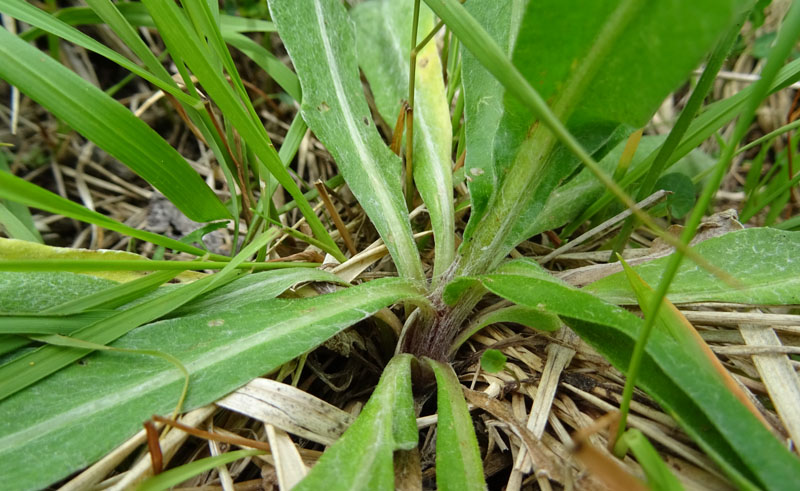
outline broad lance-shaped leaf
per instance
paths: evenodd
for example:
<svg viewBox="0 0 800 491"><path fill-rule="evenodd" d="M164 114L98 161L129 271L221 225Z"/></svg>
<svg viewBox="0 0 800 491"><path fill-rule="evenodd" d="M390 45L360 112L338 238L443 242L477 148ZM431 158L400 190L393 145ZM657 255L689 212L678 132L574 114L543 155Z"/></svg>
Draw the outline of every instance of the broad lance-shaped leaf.
<svg viewBox="0 0 800 491"><path fill-rule="evenodd" d="M109 96L45 54L4 29L0 29L0 56L4 61L0 65L0 77L16 87L110 154L125 164L169 198L185 215L195 221L204 222L231 217L229 212L213 192L177 151L146 124Z"/></svg>
<svg viewBox="0 0 800 491"><path fill-rule="evenodd" d="M800 233L768 228L754 228L740 230L701 242L694 249L713 264L737 279L741 285L737 288L729 286L710 273L689 261L683 261L670 287L667 297L672 303L681 303L711 301L774 305L791 305L800 303L800 262L795 254L800 246ZM584 289L610 302L621 304L636 304L636 297L623 273L619 272L588 285ZM657 284L670 257L663 257L632 268L646 283Z"/></svg>
<svg viewBox="0 0 800 491"><path fill-rule="evenodd" d="M539 171L538 186L525 194L516 205L516 212L507 214L516 217L505 226L502 249L506 252L522 240L532 235L531 228L551 190L574 169L579 161L559 146L553 146L553 140L525 145L535 134L530 130L535 121L531 113L514 99L504 95L505 91L501 83L490 74L468 50L464 50L462 72L465 103L466 173L472 204L470 219L465 234L466 242L470 241L504 180L509 168L517 161L526 166L548 164ZM513 53L527 1L513 0L506 2L469 2L464 6L481 24L496 41L504 54L510 58ZM592 151L597 150L612 137L622 138L626 132L614 134L615 124L600 123L571 125L570 129L584 146ZM496 258L506 255L500 252Z"/></svg>
<svg viewBox="0 0 800 491"><path fill-rule="evenodd" d="M685 352L699 363L706 365L706 371L717 373L723 383L751 413L769 428L769 424L724 366L696 330L674 305L666 299L661 299L661 304L655 320L655 327L669 333ZM655 294L651 286L642 280L624 260L620 258L626 276L637 297L638 302L645 316L652 315L652 304Z"/></svg>
<svg viewBox="0 0 800 491"><path fill-rule="evenodd" d="M672 336L659 328L652 332L646 348L641 371L637 383L665 409L738 486L745 488L785 489L786 483L800 482L800 461L753 416L722 383L718 375L706 370L706 366L688 354ZM540 267L526 260L519 260L505 275L501 273L472 277L490 291L520 305L557 314L588 343L620 370L626 370L634 345L642 326L642 320L621 308L608 303L584 291L574 289L556 280L542 279Z"/></svg>
<svg viewBox="0 0 800 491"><path fill-rule="evenodd" d="M294 488L300 490L375 490L394 489L393 455L396 450L410 450L418 445L418 434L414 411L414 403L411 387L411 372L410 365L413 358L410 354L402 354L393 358L386 367L374 392L358 417L337 442L327 449L307 477Z"/></svg>
<svg viewBox="0 0 800 491"><path fill-rule="evenodd" d="M401 161L384 143L376 129L364 96L355 57L355 39L353 26L339 0L312 0L299 2L292 0L270 0L269 7L282 39L291 57L301 84L303 95L301 110L304 119L333 156L350 188L368 215L386 244L401 275L419 280L424 277L418 251L414 242L401 189Z"/></svg>
<svg viewBox="0 0 800 491"><path fill-rule="evenodd" d="M717 0L670 2L644 8L644 1L592 3L590 16L579 2L544 1L528 2L516 41L514 31L488 30L498 43L492 48L507 54L513 45L513 61L531 86L549 101L556 117L567 122L572 134L592 153L614 136L619 125L642 126L666 95L682 81L732 19L734 10L729 1ZM494 154L488 156L492 169L487 173L484 167L467 168L467 174L473 180L488 179L492 184L480 186L485 192L473 193L473 200L486 200L485 211L474 206L461 251L464 256L481 265L472 270L485 269L526 236L552 189L575 168L575 160L560 152L555 143L516 100L507 95L503 100L503 114L494 117L500 129L491 142ZM467 6L481 23L494 22L496 18L514 18L510 10L516 7L518 13L523 6L514 2L491 6ZM469 69L464 69L465 115L469 131L470 107L473 123L481 120L476 114L485 93L481 86L470 86ZM452 0L425 0L440 15L461 14ZM627 96L642 84L649 89L633 97ZM471 51L486 50L486 45L471 44L466 47ZM457 32L467 42L480 36ZM475 131L486 131L496 125L476 126ZM480 157L486 157L486 150L476 150ZM614 106L614 112L599 109ZM465 273L471 269L468 265L461 268ZM499 81L504 84L512 83L510 79ZM474 98L470 104L470 89Z"/></svg>
<svg viewBox="0 0 800 491"><path fill-rule="evenodd" d="M445 93L441 63L435 41L431 41L417 54L415 78L413 173L417 188L429 211L435 240L434 279L438 278L452 262L455 254L451 151L452 135L449 108ZM359 4L350 12L356 26L357 51L359 63L370 84L377 108L384 120L391 124L398 119L402 101L408 98L409 63L413 5L413 0L377 0ZM424 39L434 26L433 17L429 9L421 4L419 15L418 42Z"/></svg>
<svg viewBox="0 0 800 491"><path fill-rule="evenodd" d="M452 368L447 364L428 359L428 363L434 372L437 384L437 406L438 420L436 438L436 482L439 490L486 490L483 466L473 423L462 390L462 386Z"/></svg>
<svg viewBox="0 0 800 491"><path fill-rule="evenodd" d="M140 429L141 423L154 413L165 413L173 409L183 383L183 376L172 365L160 360L113 352L101 352L88 357L80 364L75 364L0 403L0 475L20 488L42 488L99 458ZM326 295L305 299L255 301L233 311L221 307L185 317L163 320L138 328L111 345L116 347L157 350L174 356L190 371L191 377L186 409L208 404L251 380L316 347L340 331L392 303L403 300L422 302L422 293L406 280L393 278L379 280Z"/></svg>

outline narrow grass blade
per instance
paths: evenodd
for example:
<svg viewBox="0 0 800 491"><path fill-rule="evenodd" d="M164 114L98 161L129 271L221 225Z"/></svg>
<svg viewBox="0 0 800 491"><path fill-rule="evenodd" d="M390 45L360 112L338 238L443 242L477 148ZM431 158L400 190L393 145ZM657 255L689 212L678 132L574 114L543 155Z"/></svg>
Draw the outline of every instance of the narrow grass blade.
<svg viewBox="0 0 800 491"><path fill-rule="evenodd" d="M602 173L579 137L578 127L584 126L597 130L606 127L606 134L612 134L617 124L643 125L667 93L682 80L731 20L733 7L725 1L671 3L655 8L643 8L642 2L626 1L610 4L593 4L591 14L574 2L528 2L512 64L504 50L456 0L425 0L447 24L476 58L504 87L515 108L507 114L516 123L517 147L505 169L503 182L493 194L486 214L469 218L480 220L469 228L475 235L465 234L459 272L466 274L491 268L521 239L530 235L527 230L558 181L568 176L571 169L556 164L557 143L573 154L627 206L632 206L632 200L606 175ZM682 38L674 29L685 29L698 34ZM648 88L642 91L631 89L641 84Z"/></svg>
<svg viewBox="0 0 800 491"><path fill-rule="evenodd" d="M442 77L442 68L435 41L431 41L416 54L414 120L413 130L414 146L414 179L418 190L429 211L435 240L435 253L433 277L435 282L453 261L455 253L451 155L452 133L449 108ZM378 109L385 121L396 122L401 108L401 101L408 97L409 66L413 0L382 0L360 4L351 11L351 17L355 23L357 51L360 66L368 80ZM429 8L422 6L419 13L418 43L434 28L434 20Z"/></svg>
<svg viewBox="0 0 800 491"><path fill-rule="evenodd" d="M648 484L653 491L683 491L684 487L672 472L663 460L657 451L641 431L634 428L627 431L622 439L623 444L629 447L647 476Z"/></svg>
<svg viewBox="0 0 800 491"><path fill-rule="evenodd" d="M273 54L251 39L239 33L232 33L224 37L226 42L240 51L249 58L261 68L291 97L298 102L302 100L302 93L299 81L295 73L279 60Z"/></svg>
<svg viewBox="0 0 800 491"><path fill-rule="evenodd" d="M462 391L462 387L453 369L448 365L427 358L428 365L433 369L437 383L437 406L438 420L436 438L436 482L439 490L486 490L483 466L472 420Z"/></svg>
<svg viewBox="0 0 800 491"><path fill-rule="evenodd" d="M662 298L660 307L657 313L652 312L651 308L654 303L654 291L647 283L643 281L625 261L621 260L627 278L637 297L638 302L645 316L655 315L655 327L662 329L671 335L685 353L704 366L707 372L715 372L728 390L769 429L769 425L755 406L691 324L675 307L669 300ZM638 375L629 371L628 377L634 381Z"/></svg>
<svg viewBox="0 0 800 491"><path fill-rule="evenodd" d="M221 29L224 36L235 33L248 32L275 32L274 24L268 20L241 17L222 14L220 18ZM99 15L90 8L86 7L66 7L56 11L53 15L66 24L74 26L98 24L103 22ZM135 27L156 28L155 24L145 6L139 2L119 2L114 5L129 23ZM32 28L22 33L21 37L27 41L34 41L46 33L39 28Z"/></svg>
<svg viewBox="0 0 800 491"><path fill-rule="evenodd" d="M420 280L424 277L418 250L414 241L400 184L401 166L399 158L391 152L379 136L364 96L355 59L354 32L343 6L337 0L316 0L305 2L285 0L271 0L269 4L273 18L290 55L303 88L302 114L309 126L332 154L348 184L387 245L401 276Z"/></svg>
<svg viewBox="0 0 800 491"><path fill-rule="evenodd" d="M158 263L171 265L177 271L186 270L180 264L193 264L185 261L155 261L152 267L148 267L149 260L143 256L125 251L109 250L95 250L48 246L19 240L0 238L0 271L15 271L22 272L59 270L63 271L90 272L95 276L119 282L126 282L139 279L142 274L134 271L147 271L160 269ZM179 279L184 281L197 279L197 275L183 275Z"/></svg>
<svg viewBox="0 0 800 491"><path fill-rule="evenodd" d="M120 25L125 19L113 15L114 9L108 0L91 0L93 7L101 9L104 19L121 37L126 43L147 65L151 72L143 69L125 57L85 34L58 19L26 2L22 2L11 0L0 0L0 11L6 13L19 20L41 28L52 34L105 57L155 85L184 103L198 108L202 106L202 101L181 91L168 75L166 71L157 60L154 64L155 57L144 44L134 31L132 36L129 30L120 29ZM145 55L145 50L149 55Z"/></svg>
<svg viewBox="0 0 800 491"><path fill-rule="evenodd" d="M0 65L0 77L19 88L23 92L112 155L124 163L160 191L188 217L196 221L203 222L231 217L229 212L213 192L177 151L153 130L112 98L77 75L4 29L0 29L0 54L6 61Z"/></svg>
<svg viewBox="0 0 800 491"><path fill-rule="evenodd" d="M228 260L228 257L215 254L209 254L204 250L158 234L137 229L129 226L91 210L6 172L0 172L0 198L20 203L33 208L37 208L51 213L61 215L88 223L94 224L113 231L172 249L200 256L208 256L217 260Z"/></svg>
<svg viewBox="0 0 800 491"><path fill-rule="evenodd" d="M20 272L43 271L91 272L96 275L106 276L115 271L128 280L139 276L123 273L134 271L196 271L220 269L226 268L229 262L217 261L192 261L148 260L143 258L142 260L100 260L84 259L60 260L56 259L48 260L14 260L0 261L0 271L11 271ZM259 271L302 268L317 268L321 263L297 262L242 262L236 266L237 269Z"/></svg>
<svg viewBox="0 0 800 491"><path fill-rule="evenodd" d="M41 235L36 228L29 209L22 204L0 199L0 225L5 227L9 237L33 242L42 244L43 242ZM0 150L0 172L10 173L10 168L5 153Z"/></svg>
<svg viewBox="0 0 800 491"><path fill-rule="evenodd" d="M178 275L176 271L165 271L148 275L126 283L122 283L103 290L61 303L42 310L43 313L51 313L65 315L96 309L114 309L146 294Z"/></svg>
<svg viewBox="0 0 800 491"><path fill-rule="evenodd" d="M4 314L0 316L0 334L34 335L39 334L68 334L76 330L113 315L114 311L103 310L61 315L53 314Z"/></svg>
<svg viewBox="0 0 800 491"><path fill-rule="evenodd" d="M27 225L8 207L4 203L0 202L0 227L5 230L8 237L21 240L37 243L42 243L41 237L36 231L35 235Z"/></svg>
<svg viewBox="0 0 800 491"><path fill-rule="evenodd" d="M159 27L159 31L173 55L185 61L204 89L236 129L261 162L295 200L300 210L306 218L316 238L328 244L334 249L338 248L293 179L284 167L261 122L245 107L243 102L217 67L211 62L215 58L207 48L205 43L195 31L182 11L174 3L146 0L144 2Z"/></svg>
<svg viewBox="0 0 800 491"><path fill-rule="evenodd" d="M418 436L414 414L414 403L411 388L411 355L404 354L394 357L384 370L378 385L356 420L346 431L339 440L327 449L305 479L294 488L300 490L353 490L394 489L393 453L397 450L410 450L418 445Z"/></svg>
<svg viewBox="0 0 800 491"><path fill-rule="evenodd" d="M236 450L216 456L195 460L190 463L168 470L156 476L151 477L141 483L137 489L139 491L160 491L170 489L202 473L237 460L265 453L263 450Z"/></svg>
<svg viewBox="0 0 800 491"><path fill-rule="evenodd" d="M722 127L737 117L743 110L749 97L753 93L754 85L750 85L732 96L707 106L702 113L693 120L677 148L673 151L664 168L668 168L697 147ZM565 228L563 235L569 235L583 223L594 216L614 200L613 194L607 190L603 193L602 183L597 183L592 193L597 193L591 204L580 216ZM800 59L791 62L780 69L769 89L770 94L774 93L785 88L800 79ZM650 153L641 165L631 170L620 182L620 186L627 188L637 181L643 178L660 150L657 148Z"/></svg>
<svg viewBox="0 0 800 491"><path fill-rule="evenodd" d="M661 330L654 330L644 352L643 363L638 384L666 410L739 487L750 488L755 486L770 489L783 489L786 483L800 481L800 463L722 383L716 373L709 373L702 363L686 353L671 335ZM510 272L486 275L474 278L492 292L518 304L557 314L588 343L620 370L626 371L636 341L642 329L643 321L631 313L605 302L590 294L551 280L541 279L541 268L521 259Z"/></svg>
<svg viewBox="0 0 800 491"><path fill-rule="evenodd" d="M767 228L754 228L736 231L704 241L693 247L695 251L732 275L741 283L740 288L731 288L712 275L690 263L680 265L666 297L673 303L706 302L731 302L749 304L782 305L794 305L800 303L800 266L797 262L795 252L800 246L800 232L790 232ZM623 304L635 304L638 299L623 273L619 272L586 286L584 290L612 303ZM634 271L647 283L656 284L663 275L670 258L664 257L633 267Z"/></svg>
<svg viewBox="0 0 800 491"><path fill-rule="evenodd" d="M132 365L130 355L99 351L86 359L83 364L74 364L38 383L34 389L23 391L0 402L0 475L23 488L43 488L101 457L139 430L142 422L153 414L172 411L183 384L183 377L170 365L159 360ZM329 294L307 299L275 299L264 301L258 297L248 304L229 310L225 304L215 309L205 309L203 313L159 321L134 330L110 346L119 348L158 350L176 357L190 372L191 381L185 408L190 409L211 403L257 377L320 345L335 334L393 303L406 300L424 303L423 292L407 280L391 278L378 280ZM415 446L417 435L409 384L406 398L391 397L410 409L399 422L404 430L394 439L404 446ZM34 455L49 455L49 459L34 459ZM360 449L359 455L371 456ZM407 437L413 433L413 445ZM396 409L391 406L390 419Z"/></svg>

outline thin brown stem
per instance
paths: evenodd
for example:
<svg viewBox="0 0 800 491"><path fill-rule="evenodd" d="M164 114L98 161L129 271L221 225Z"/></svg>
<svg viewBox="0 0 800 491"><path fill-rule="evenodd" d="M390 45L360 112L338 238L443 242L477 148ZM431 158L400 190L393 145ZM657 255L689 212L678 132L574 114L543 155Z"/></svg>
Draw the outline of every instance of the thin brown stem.
<svg viewBox="0 0 800 491"><path fill-rule="evenodd" d="M235 155L221 127L210 106L207 100L204 106L211 119L212 123L221 139L237 171L237 176L242 195L243 205L243 212L245 221L249 225L252 220L252 214L251 209L254 208L253 201L249 193L249 189L244 176L244 170L242 165Z"/></svg>
<svg viewBox="0 0 800 491"><path fill-rule="evenodd" d="M320 197L340 234L347 248L352 255L356 255L357 251L349 231L341 218L341 217L333 204L323 182L320 180L316 180L315 185Z"/></svg>
<svg viewBox="0 0 800 491"><path fill-rule="evenodd" d="M268 443L237 436L229 435L224 435L219 433L206 431L190 426L184 424L172 419L162 417L157 415L153 415L152 420L158 422L174 427L194 436L205 439L240 446L247 447L267 452L271 452L271 448Z"/></svg>

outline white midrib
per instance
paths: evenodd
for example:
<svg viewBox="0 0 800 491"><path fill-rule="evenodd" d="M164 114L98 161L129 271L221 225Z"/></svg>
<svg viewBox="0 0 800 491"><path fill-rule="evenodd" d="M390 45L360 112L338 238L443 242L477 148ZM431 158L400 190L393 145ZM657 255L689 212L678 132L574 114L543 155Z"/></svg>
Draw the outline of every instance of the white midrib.
<svg viewBox="0 0 800 491"><path fill-rule="evenodd" d="M315 0L315 16L322 40L322 46L327 62L331 69L329 70L337 98L344 116L345 126L350 136L350 140L356 149L364 171L368 178L372 189L371 195L376 199L384 213L383 217L373 217L374 220L382 219L386 221L390 231L394 237L385 237L384 241L390 248L393 246L398 249L399 257L394 259L398 262L398 268L402 267L404 262L407 269L406 274L416 277L421 275L421 268L414 266L414 258L419 256L415 248L411 247L412 242L406 228L399 218L399 214L390 197L391 193L375 165L375 159L366 147L356 126L355 120L349 106L343 84L339 74L340 70L332 49L331 43L324 20L321 4L319 0Z"/></svg>
<svg viewBox="0 0 800 491"><path fill-rule="evenodd" d="M123 405L133 399L144 397L174 383L182 381L184 377L171 367L155 375L147 376L141 381L115 391L102 397L75 407L55 417L46 419L34 425L23 428L0 439L0 449L14 449L30 441L43 438L51 433L59 431L102 411ZM290 334L298 325L321 321L327 317L332 317L342 313L348 308L342 308L324 315L303 320L291 319L272 327L260 331L239 340L234 344L222 345L192 361L184 364L189 373L195 376L199 373L236 356L257 346L262 346L271 340ZM358 312L365 318L372 315L362 310Z"/></svg>

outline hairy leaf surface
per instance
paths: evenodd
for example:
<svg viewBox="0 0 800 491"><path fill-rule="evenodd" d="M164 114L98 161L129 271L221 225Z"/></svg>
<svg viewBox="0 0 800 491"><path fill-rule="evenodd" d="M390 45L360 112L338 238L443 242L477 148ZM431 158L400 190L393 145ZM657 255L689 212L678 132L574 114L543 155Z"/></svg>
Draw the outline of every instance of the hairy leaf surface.
<svg viewBox="0 0 800 491"><path fill-rule="evenodd" d="M413 238L401 187L401 160L385 145L377 131L363 93L356 61L354 28L342 5L337 0L315 0L299 2L291 0L269 0L270 10L299 77L303 94L301 109L303 117L319 139L332 154L350 188L359 201L386 244L401 275L420 280L423 276L419 253Z"/></svg>
<svg viewBox="0 0 800 491"><path fill-rule="evenodd" d="M168 363L161 360L114 352L101 352L63 370L0 403L0 475L24 488L41 488L94 461L134 433L153 412L163 413L173 409L183 383L183 375ZM233 311L221 306L193 315L159 321L140 327L111 345L122 348L158 350L175 356L192 374L186 409L207 404L320 344L338 332L392 303L404 299L419 298L420 292L403 279L386 279L310 299L256 301Z"/></svg>

